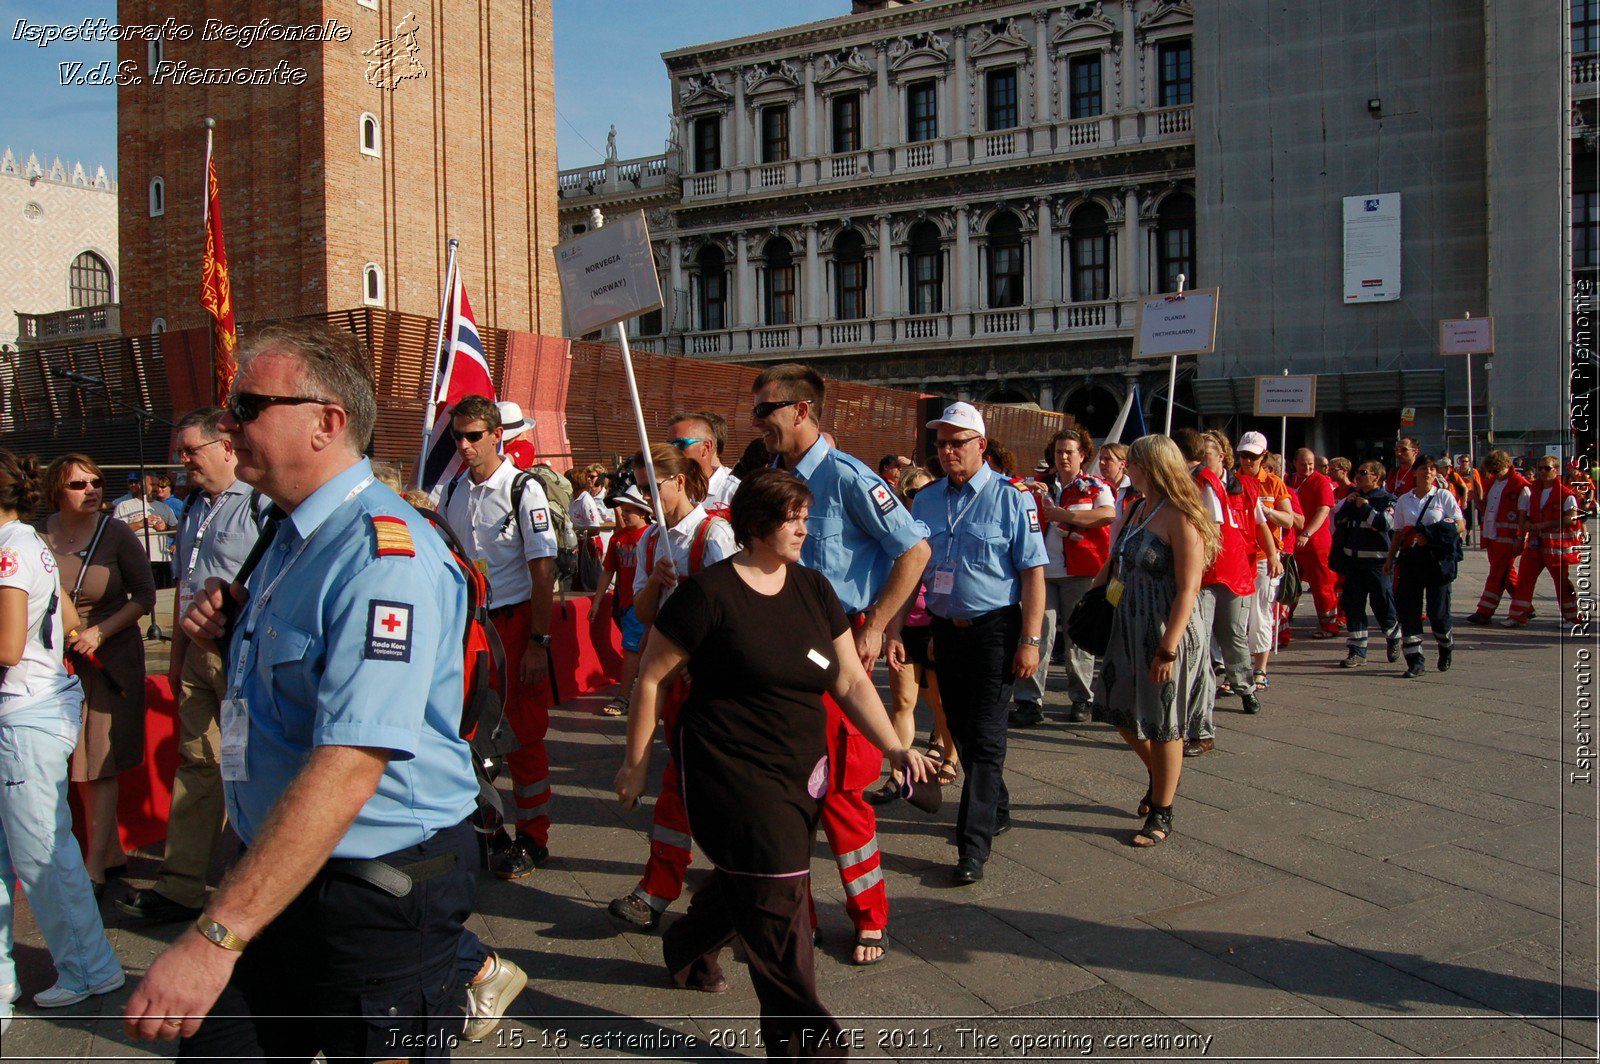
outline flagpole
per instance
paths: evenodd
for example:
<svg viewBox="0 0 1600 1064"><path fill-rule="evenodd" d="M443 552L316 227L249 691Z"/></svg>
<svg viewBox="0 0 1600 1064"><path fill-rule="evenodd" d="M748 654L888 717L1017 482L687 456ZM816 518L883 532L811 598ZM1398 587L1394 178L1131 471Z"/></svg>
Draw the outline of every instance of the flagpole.
<svg viewBox="0 0 1600 1064"><path fill-rule="evenodd" d="M213 149L213 134L216 123L214 117L208 116L204 120L206 131L206 148L202 184L203 212L203 231L209 244L209 217L211 161ZM216 343L216 321L208 314L208 358L210 382L209 390L215 394L217 390ZM226 400L226 396L216 396L220 400Z"/></svg>
<svg viewBox="0 0 1600 1064"><path fill-rule="evenodd" d="M618 336L627 384L641 446L641 453L647 475L651 483L650 496L653 510L661 536L669 528L657 484L642 405L632 362L625 323L619 323ZM597 229L603 227L605 220L599 209L593 209L590 216L591 228Z"/></svg>
<svg viewBox="0 0 1600 1064"><path fill-rule="evenodd" d="M447 271L439 318L439 324L431 375L428 380L429 393L421 433L421 441L416 472L416 486L421 489L426 487L423 480L429 442L435 422L438 399L440 365L445 342L446 329L454 323L448 319L454 295L456 262L459 239L451 237L448 242Z"/></svg>

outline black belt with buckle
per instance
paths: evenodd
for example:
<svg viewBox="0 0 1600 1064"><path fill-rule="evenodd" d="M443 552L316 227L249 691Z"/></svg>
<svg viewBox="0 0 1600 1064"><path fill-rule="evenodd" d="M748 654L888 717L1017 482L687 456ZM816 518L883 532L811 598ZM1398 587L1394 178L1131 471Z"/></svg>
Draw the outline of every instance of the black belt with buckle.
<svg viewBox="0 0 1600 1064"><path fill-rule="evenodd" d="M415 883L425 882L452 871L458 864L458 855L450 853L419 862L398 866L387 863L379 859L360 859L338 858L330 859L324 867L324 872L354 878L377 888L397 898L407 897Z"/></svg>

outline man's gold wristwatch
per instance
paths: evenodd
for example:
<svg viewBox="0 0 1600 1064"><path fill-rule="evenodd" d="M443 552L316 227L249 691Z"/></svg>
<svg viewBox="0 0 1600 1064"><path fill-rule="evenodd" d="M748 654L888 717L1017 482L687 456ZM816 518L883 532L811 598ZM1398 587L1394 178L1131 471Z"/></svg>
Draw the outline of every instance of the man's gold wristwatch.
<svg viewBox="0 0 1600 1064"><path fill-rule="evenodd" d="M229 928L203 913L196 921L195 926L201 935L216 946L235 952L242 952L248 944L247 940L233 933Z"/></svg>

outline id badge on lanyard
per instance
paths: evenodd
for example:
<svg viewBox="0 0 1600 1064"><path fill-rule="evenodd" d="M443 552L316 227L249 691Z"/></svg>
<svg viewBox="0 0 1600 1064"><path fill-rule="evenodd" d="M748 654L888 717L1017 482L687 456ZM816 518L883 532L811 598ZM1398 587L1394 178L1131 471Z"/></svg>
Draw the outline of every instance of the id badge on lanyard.
<svg viewBox="0 0 1600 1064"><path fill-rule="evenodd" d="M934 569L929 587L930 593L941 596L948 596L953 593L956 569L955 563L956 539L956 530L978 498L976 490L957 513L952 514L950 508L950 498L946 498L947 531L946 552L945 560Z"/></svg>

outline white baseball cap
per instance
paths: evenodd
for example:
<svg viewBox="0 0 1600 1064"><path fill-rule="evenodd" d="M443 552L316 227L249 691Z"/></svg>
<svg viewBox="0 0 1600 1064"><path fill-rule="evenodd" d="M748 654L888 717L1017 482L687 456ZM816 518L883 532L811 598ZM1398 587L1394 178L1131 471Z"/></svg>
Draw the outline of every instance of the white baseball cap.
<svg viewBox="0 0 1600 1064"><path fill-rule="evenodd" d="M501 401L496 403L501 419L503 431L506 437L514 436L534 427L535 422L531 419L525 418L522 410L517 403L509 401Z"/></svg>
<svg viewBox="0 0 1600 1064"><path fill-rule="evenodd" d="M1246 452L1258 455L1266 455L1269 451L1269 445L1266 437L1261 432L1251 431L1245 433L1239 440L1235 448L1236 452Z"/></svg>
<svg viewBox="0 0 1600 1064"><path fill-rule="evenodd" d="M974 406L968 403L958 401L947 406L939 418L926 423L926 428L935 428L943 423L955 428L973 431L986 436L986 427L982 416Z"/></svg>

